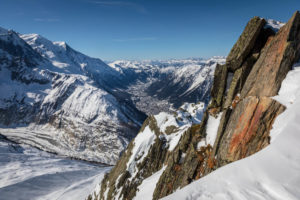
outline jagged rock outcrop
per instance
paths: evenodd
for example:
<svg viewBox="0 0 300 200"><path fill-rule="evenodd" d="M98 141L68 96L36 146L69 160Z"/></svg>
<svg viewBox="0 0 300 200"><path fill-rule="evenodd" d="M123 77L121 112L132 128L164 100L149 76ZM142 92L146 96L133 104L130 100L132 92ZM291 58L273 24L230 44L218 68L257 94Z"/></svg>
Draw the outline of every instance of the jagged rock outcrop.
<svg viewBox="0 0 300 200"><path fill-rule="evenodd" d="M297 11L286 25L280 29L278 33L274 37L270 38L268 45L262 50L262 54L258 60L253 67L247 79L247 82L244 87L241 93L241 97L243 98L247 96L256 96L260 97L265 96L273 96L277 94L280 88L281 83L290 69L292 65L299 56L300 34L299 30L300 28L300 15Z"/></svg>
<svg viewBox="0 0 300 200"><path fill-rule="evenodd" d="M182 151L177 146L179 140L182 139L181 148L186 149L192 137L193 133L197 130L205 108L203 103L199 103L197 104L184 104L178 111L173 114L161 113L157 115L148 117L137 136L129 145L127 149L110 173L105 176L101 185L101 195L98 190L88 198L93 199L132 199L139 190L138 186L142 184L143 180L149 177L163 168L170 159L170 162L175 159L177 161L181 159L182 155Z"/></svg>
<svg viewBox="0 0 300 200"><path fill-rule="evenodd" d="M252 50L256 43L256 41L260 34L266 22L265 20L258 17L255 17L250 20L245 28L244 32L241 35L238 40L233 47L227 57L226 62L227 67L231 70L234 71L239 68L248 56L249 54Z"/></svg>
<svg viewBox="0 0 300 200"><path fill-rule="evenodd" d="M210 103L204 113L200 124L192 124L184 130L174 148L169 149L163 133L159 133L156 139L149 143L149 150L143 151L142 158L132 153L134 148L142 148L145 144L138 146L137 138L133 141L116 166L102 181L101 191L97 191L89 198L104 199L131 199L139 194L139 189L143 189L146 179L156 177L156 185L153 189L152 198L159 199L227 164L251 155L259 151L270 143L269 132L276 117L285 110L285 107L271 97L277 94L283 80L295 61L299 60L300 44L300 13L296 11L292 18L276 34L263 19L256 17L250 20L241 36L231 51L224 66L219 64L216 68ZM135 159L148 162L139 169L140 164L135 165L138 170L133 173L125 170L116 172L117 169L128 169L131 164L129 160ZM164 123L155 123L158 129L164 127ZM143 174L145 170L148 174L136 177L136 174ZM154 168L150 163L156 163ZM126 187L126 194L122 192ZM152 152L160 152L156 154Z"/></svg>
<svg viewBox="0 0 300 200"><path fill-rule="evenodd" d="M217 157L218 162L218 166L222 166L227 163L246 157L258 151L268 144L267 137L272 124L277 115L283 111L284 107L269 97L277 95L280 88L281 83L292 66L295 61L299 59L300 39L300 15L297 11L285 26L280 29L275 36L271 35L262 49L259 57L253 66L242 87L236 90L236 78L234 77L226 98L236 97L231 104L225 103L224 107L223 118L219 126L216 144L212 155ZM235 71L235 75L239 78L240 71L241 68Z"/></svg>

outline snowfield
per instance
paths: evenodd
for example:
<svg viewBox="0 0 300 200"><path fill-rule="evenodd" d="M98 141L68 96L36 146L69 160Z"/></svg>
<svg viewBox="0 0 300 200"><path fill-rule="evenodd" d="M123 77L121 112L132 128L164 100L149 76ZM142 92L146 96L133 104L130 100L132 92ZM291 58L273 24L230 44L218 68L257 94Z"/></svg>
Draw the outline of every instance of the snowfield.
<svg viewBox="0 0 300 200"><path fill-rule="evenodd" d="M274 123L273 128L270 133L271 137L271 144L267 147L259 152L247 158L235 162L225 166L200 179L168 196L163 199L166 200L206 200L210 199L219 200L247 200L251 199L266 200L300 200L300 150L299 146L300 140L300 125L299 121L300 115L300 64L295 64L294 70L290 71L283 82L278 96L273 97L288 108L282 114L277 117Z"/></svg>
<svg viewBox="0 0 300 200"><path fill-rule="evenodd" d="M106 172L112 168L95 164L76 160L72 160L65 157L61 157L41 151L26 145L20 145L11 142L5 139L0 135L0 200L16 199L21 200L70 200L85 199L89 193L91 193L95 187L101 180Z"/></svg>

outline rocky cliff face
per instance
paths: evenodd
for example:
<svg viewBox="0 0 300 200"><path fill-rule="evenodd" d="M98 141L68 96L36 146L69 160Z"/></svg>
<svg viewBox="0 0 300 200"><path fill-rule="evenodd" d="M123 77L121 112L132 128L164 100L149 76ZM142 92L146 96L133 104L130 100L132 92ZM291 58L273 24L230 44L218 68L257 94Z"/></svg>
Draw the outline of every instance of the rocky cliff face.
<svg viewBox="0 0 300 200"><path fill-rule="evenodd" d="M147 188L148 195L152 195L151 199L159 199L227 164L251 155L259 151L270 143L269 132L276 117L285 110L284 106L271 97L277 94L283 80L295 61L299 59L300 47L300 12L295 12L291 19L276 33L264 19L255 17L249 21L244 31L228 55L225 65L217 65L211 95L211 102L203 114L201 123L197 120L182 124L182 117L170 117L162 119L158 117L149 117L145 122L137 137L131 142L128 148L112 171L106 175L101 184L101 189L90 195L88 199L121 199L146 198L143 192ZM192 115L185 115L189 119L193 119Z"/></svg>

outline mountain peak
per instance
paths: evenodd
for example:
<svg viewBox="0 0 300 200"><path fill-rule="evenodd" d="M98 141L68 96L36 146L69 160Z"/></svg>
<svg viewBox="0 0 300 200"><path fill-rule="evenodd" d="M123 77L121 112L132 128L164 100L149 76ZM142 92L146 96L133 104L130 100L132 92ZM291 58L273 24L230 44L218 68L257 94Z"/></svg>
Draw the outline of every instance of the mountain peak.
<svg viewBox="0 0 300 200"><path fill-rule="evenodd" d="M285 23L278 21L277 21L273 19L266 19L267 23L266 22L265 28L270 28L274 31L277 32L281 27L285 25Z"/></svg>
<svg viewBox="0 0 300 200"><path fill-rule="evenodd" d="M65 49L66 51L67 47L67 43L64 41L54 41L53 44L61 47Z"/></svg>
<svg viewBox="0 0 300 200"><path fill-rule="evenodd" d="M19 34L20 37L24 40L30 45L34 47L35 49L42 46L46 48L53 48L53 46L62 47L66 50L66 43L64 42L58 41L60 42L53 42L44 37L40 35L35 33L30 33L32 34Z"/></svg>
<svg viewBox="0 0 300 200"><path fill-rule="evenodd" d="M8 30L1 27L0 28L0 34L4 34L8 32Z"/></svg>

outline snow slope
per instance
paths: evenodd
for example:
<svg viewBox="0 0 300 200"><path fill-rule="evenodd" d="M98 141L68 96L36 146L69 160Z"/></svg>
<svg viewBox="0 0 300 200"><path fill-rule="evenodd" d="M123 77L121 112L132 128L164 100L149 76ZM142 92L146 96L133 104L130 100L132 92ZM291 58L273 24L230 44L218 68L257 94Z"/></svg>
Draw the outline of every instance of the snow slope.
<svg viewBox="0 0 300 200"><path fill-rule="evenodd" d="M37 199L44 200L51 199L64 200L68 199L72 200L77 199L83 199L93 190L96 185L103 177L105 172L107 172L111 168L103 166L80 161L72 160L44 152L26 145L18 145L7 140L0 136L0 199L3 200L11 199L26 200L30 199L33 200Z"/></svg>
<svg viewBox="0 0 300 200"><path fill-rule="evenodd" d="M281 200L285 199L294 200L298 200L300 196L300 150L299 146L300 140L300 126L299 122L300 112L300 64L296 64L294 70L289 72L282 84L279 95L274 98L286 106L287 110L277 117L271 131L271 144L267 147L259 152L249 157L225 166L200 179L165 198L171 200L182 199L201 199L205 200L210 199L230 200L235 199L239 200L244 199L257 199L266 200L264 199Z"/></svg>
<svg viewBox="0 0 300 200"><path fill-rule="evenodd" d="M145 157L148 156L148 153L155 139L158 137L162 140L163 138L166 142L166 147L168 147L168 151L173 151L176 146L177 146L180 139L182 135L192 124L196 124L200 123L205 109L204 103L200 102L199 103L191 105L194 109L185 110L184 107L187 107L187 105L182 106L175 114L169 114L164 112L158 113L160 114L154 116L157 126L160 130L161 135L157 136L151 128L150 125L146 126L145 129L136 136L133 141L134 142L134 146L131 152L132 152L128 162L127 163L127 171L134 177L138 171L137 165L142 162ZM171 133L167 133L168 128L175 127Z"/></svg>

